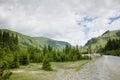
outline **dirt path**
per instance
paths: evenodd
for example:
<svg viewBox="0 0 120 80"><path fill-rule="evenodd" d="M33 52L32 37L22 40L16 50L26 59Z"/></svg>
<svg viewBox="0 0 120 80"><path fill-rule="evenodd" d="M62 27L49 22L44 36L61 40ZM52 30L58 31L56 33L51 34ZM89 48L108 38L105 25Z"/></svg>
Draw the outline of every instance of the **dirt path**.
<svg viewBox="0 0 120 80"><path fill-rule="evenodd" d="M103 56L103 57L93 62L93 61L89 63L88 63L84 66L83 67L81 70L72 74L68 74L60 77L55 80L120 80L120 57L110 56Z"/></svg>
<svg viewBox="0 0 120 80"><path fill-rule="evenodd" d="M21 73L25 72L25 70L11 70L12 73Z"/></svg>

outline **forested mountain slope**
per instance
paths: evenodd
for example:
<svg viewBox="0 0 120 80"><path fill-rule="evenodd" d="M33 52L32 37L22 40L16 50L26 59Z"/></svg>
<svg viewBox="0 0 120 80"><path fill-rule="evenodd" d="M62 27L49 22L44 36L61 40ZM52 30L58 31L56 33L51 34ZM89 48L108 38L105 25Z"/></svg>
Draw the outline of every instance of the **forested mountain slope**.
<svg viewBox="0 0 120 80"><path fill-rule="evenodd" d="M60 49L66 46L66 44L71 45L67 42L54 40L49 38L43 37L32 37L25 35L22 34L17 32L6 29L0 29L0 31L4 31L8 32L12 34L12 33L16 35L17 33L19 40L19 45L22 47L26 47L30 45L38 48L43 48L44 45L48 45L49 44L55 48L58 49Z"/></svg>
<svg viewBox="0 0 120 80"><path fill-rule="evenodd" d="M93 38L89 40L88 41L85 45L85 47L91 46L93 48L100 47L104 47L109 39L116 39L120 38L120 30L108 31L110 30L107 31L100 36L95 38Z"/></svg>

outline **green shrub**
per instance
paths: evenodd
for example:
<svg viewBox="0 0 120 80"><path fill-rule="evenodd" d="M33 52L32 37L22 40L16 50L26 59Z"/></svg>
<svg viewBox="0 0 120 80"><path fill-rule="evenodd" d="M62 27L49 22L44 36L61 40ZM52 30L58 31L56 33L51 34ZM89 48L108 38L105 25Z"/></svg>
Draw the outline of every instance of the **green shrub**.
<svg viewBox="0 0 120 80"><path fill-rule="evenodd" d="M4 72L2 76L1 75L1 80L5 80L9 79L12 74L13 73L8 70L7 70L5 71Z"/></svg>
<svg viewBox="0 0 120 80"><path fill-rule="evenodd" d="M120 56L120 49L116 49L118 50L106 51L105 54L108 55Z"/></svg>
<svg viewBox="0 0 120 80"><path fill-rule="evenodd" d="M46 56L43 61L42 69L48 71L52 71L53 69L51 67L50 61L48 57L49 56Z"/></svg>

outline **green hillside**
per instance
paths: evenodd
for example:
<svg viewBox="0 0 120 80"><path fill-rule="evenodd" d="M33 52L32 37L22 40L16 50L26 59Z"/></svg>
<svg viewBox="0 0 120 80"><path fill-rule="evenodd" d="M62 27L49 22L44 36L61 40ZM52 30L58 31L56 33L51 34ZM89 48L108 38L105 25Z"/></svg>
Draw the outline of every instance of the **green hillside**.
<svg viewBox="0 0 120 80"><path fill-rule="evenodd" d="M111 39L115 39L120 38L120 30L108 31L110 30L107 31L100 36L95 38L93 38L89 40L88 41L85 45L85 47L91 46L92 49L95 49L97 47L104 47L108 40Z"/></svg>
<svg viewBox="0 0 120 80"><path fill-rule="evenodd" d="M51 39L44 37L33 37L27 36L17 32L6 29L0 29L1 31L5 31L10 33L13 34L11 33L16 34L17 34L19 39L19 44L21 47L25 47L31 45L38 48L43 48L44 45L48 45L49 44L55 48L58 49L63 49L61 48L65 47L66 43L67 44L71 45L68 43L63 41L59 41Z"/></svg>

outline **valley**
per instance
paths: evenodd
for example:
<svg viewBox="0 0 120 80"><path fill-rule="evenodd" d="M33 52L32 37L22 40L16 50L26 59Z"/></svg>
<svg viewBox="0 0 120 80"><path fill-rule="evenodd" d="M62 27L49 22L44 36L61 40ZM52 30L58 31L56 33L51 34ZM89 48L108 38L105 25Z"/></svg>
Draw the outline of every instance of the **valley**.
<svg viewBox="0 0 120 80"><path fill-rule="evenodd" d="M42 63L30 63L29 65L25 66L20 66L20 68L18 69L13 69L9 70L14 73L13 74L10 78L9 80L57 80L64 76L69 74L73 74L80 70L83 65L89 62L89 60L80 60L82 61L68 62L51 62L52 68L55 70L51 71L45 71L41 69L42 65Z"/></svg>
<svg viewBox="0 0 120 80"><path fill-rule="evenodd" d="M0 80L120 80L120 0L0 0Z"/></svg>
<svg viewBox="0 0 120 80"><path fill-rule="evenodd" d="M25 80L119 80L120 78L120 73L119 75L120 69L119 70L120 65L120 58L115 56L109 56L103 55L101 58L100 56L98 57L93 59L92 61L86 60L71 62L53 62L51 63L53 68L54 68L54 71L49 71L51 72L44 71L40 69L41 65L39 62L38 64L32 63L27 66L22 66L18 69L12 69L13 74L10 78L9 80L22 80L20 79Z"/></svg>
<svg viewBox="0 0 120 80"><path fill-rule="evenodd" d="M0 79L3 80L7 80L5 79L12 80L118 80L120 75L119 73L120 69L119 70L120 64L120 57L116 57L120 55L120 42L119 35L120 30L112 31L107 31L97 38L89 39L85 46L81 47L77 46L79 45L73 46L69 43L61 41L58 41L50 39L43 37L32 37L21 34L10 30L3 29L1 30L0 31L0 73L1 74ZM41 45L41 47L37 47L37 45ZM101 44L101 43L104 39L104 43ZM24 42L26 44L21 44ZM103 46L98 46L100 44ZM110 37L113 36L112 38Z"/></svg>

